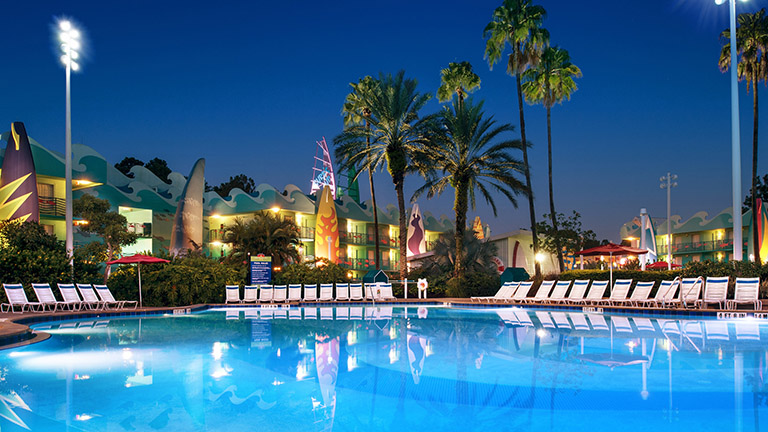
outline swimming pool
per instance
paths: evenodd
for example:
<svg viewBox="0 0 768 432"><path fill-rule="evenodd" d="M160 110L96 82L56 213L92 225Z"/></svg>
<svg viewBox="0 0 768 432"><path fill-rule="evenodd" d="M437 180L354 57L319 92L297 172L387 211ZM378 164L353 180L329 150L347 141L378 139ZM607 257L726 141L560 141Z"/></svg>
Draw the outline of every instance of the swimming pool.
<svg viewBox="0 0 768 432"><path fill-rule="evenodd" d="M712 430L760 431L768 429L768 322L752 319L718 320L701 318L694 320L517 308L457 309L440 307L358 306L330 308L214 309L194 314L44 323L32 327L53 334L47 341L0 353L0 430L169 431L404 431L429 429L436 431L633 431Z"/></svg>

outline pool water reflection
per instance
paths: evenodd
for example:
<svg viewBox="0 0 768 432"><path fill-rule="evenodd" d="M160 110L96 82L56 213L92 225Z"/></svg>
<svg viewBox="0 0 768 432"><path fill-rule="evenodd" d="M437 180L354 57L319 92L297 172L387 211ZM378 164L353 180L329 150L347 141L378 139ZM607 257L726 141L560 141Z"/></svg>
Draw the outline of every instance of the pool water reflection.
<svg viewBox="0 0 768 432"><path fill-rule="evenodd" d="M743 431L768 430L768 321L747 319L723 320L693 320L510 308L461 310L438 307L357 306L279 309L229 308L188 315L65 322L34 326L53 335L48 341L0 353L0 430L173 431L212 430L323 431L403 431L427 428L443 431L499 430L581 431L717 429Z"/></svg>

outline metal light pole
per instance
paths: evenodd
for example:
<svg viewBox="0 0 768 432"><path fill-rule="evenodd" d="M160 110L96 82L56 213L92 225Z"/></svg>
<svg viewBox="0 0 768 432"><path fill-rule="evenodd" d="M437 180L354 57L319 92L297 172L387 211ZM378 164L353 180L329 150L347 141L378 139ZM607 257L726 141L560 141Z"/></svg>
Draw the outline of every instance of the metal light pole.
<svg viewBox="0 0 768 432"><path fill-rule="evenodd" d="M640 237L640 249L647 250L647 242L645 230L647 216L648 216L646 208L641 208L640 213L641 220ZM647 253L645 256L639 258L641 262L641 270L644 271L646 270Z"/></svg>
<svg viewBox="0 0 768 432"><path fill-rule="evenodd" d="M731 122L732 160L732 202L733 210L732 214L733 226L733 259L741 262L743 250L741 206L741 195L742 191L741 184L740 127L739 118L739 103L737 77L737 67L738 63L737 54L736 29L736 15L735 6L736 0L728 0L729 4L730 26L730 43L731 65L730 69L731 75ZM727 0L714 0L719 6Z"/></svg>
<svg viewBox="0 0 768 432"><path fill-rule="evenodd" d="M668 266L668 270L672 270L671 232L671 188L676 187L677 183L672 181L678 178L678 176L668 172L667 175L660 178L661 183L659 188L667 190L667 243L668 255L667 260Z"/></svg>
<svg viewBox="0 0 768 432"><path fill-rule="evenodd" d="M67 20L63 20L58 23L59 32L58 36L63 54L60 59L65 66L66 86L66 95L65 99L66 103L65 128L65 217L66 231L65 246L70 260L70 264L73 265L73 220L72 197L72 160L71 137L71 112L70 79L71 71L79 71L79 64L75 61L79 56L79 50L81 49L80 38L80 32Z"/></svg>

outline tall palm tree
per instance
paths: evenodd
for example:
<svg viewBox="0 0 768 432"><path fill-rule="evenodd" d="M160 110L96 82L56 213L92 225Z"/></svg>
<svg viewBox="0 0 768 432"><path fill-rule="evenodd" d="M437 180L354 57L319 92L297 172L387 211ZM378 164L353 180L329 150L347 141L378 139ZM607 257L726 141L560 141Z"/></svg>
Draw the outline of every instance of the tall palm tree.
<svg viewBox="0 0 768 432"><path fill-rule="evenodd" d="M523 164L509 153L522 147L518 140L494 142L502 133L514 131L510 124L497 125L492 116L484 119L483 102L475 104L469 99L463 103L456 99L450 110L447 106L435 120L425 145L421 147L414 158L415 165L425 177L426 183L414 193L414 198L425 192L428 198L442 194L450 185L454 190L455 232L454 239L455 245L454 276L458 279L463 276L464 233L466 229L468 207L476 208L476 190L492 208L495 216L498 210L490 191L496 191L504 195L516 208L517 204L514 196L529 190L515 177L515 173L524 171Z"/></svg>
<svg viewBox="0 0 768 432"><path fill-rule="evenodd" d="M417 81L405 78L404 70L394 75L381 73L378 79L380 90L366 94L364 99L371 112L367 128L359 125L347 128L338 136L334 138L337 155L346 155L346 160L353 166L359 166L363 169L377 169L386 166L394 184L397 196L399 212L399 222L400 276L404 279L407 275L406 249L407 243L407 226L404 193L404 181L406 174L414 170L409 165L411 157L423 142L426 126L431 120L430 116L420 118L418 113L432 96L417 92Z"/></svg>
<svg viewBox="0 0 768 432"><path fill-rule="evenodd" d="M553 193L551 118L551 107L556 103L560 103L564 100L569 100L572 93L578 89L574 79L582 76L581 70L570 62L570 57L567 51L558 47L548 47L543 52L540 61L536 67L528 70L523 75L522 89L527 101L531 103L542 103L546 109L547 119L548 161L549 199L550 215L553 228L556 234L558 230ZM565 269L561 245L556 244L559 266L561 273ZM554 240L559 243L557 235Z"/></svg>
<svg viewBox="0 0 768 432"><path fill-rule="evenodd" d="M748 93L751 85L753 92L753 146L751 196L751 206L753 215L752 226L757 228L758 212L756 206L756 195L758 140L758 99L757 84L761 81L765 81L768 74L768 59L765 54L768 49L768 19L764 8L754 13L743 13L738 15L738 24L736 37L737 51L740 55L737 67L737 74L740 80L746 80ZM730 30L726 29L721 33L721 37L725 42L720 54L719 65L722 72L726 72L731 67L730 46ZM753 240L756 262L761 263L758 245L760 232L753 228ZM738 210L734 208L734 214Z"/></svg>
<svg viewBox="0 0 768 432"><path fill-rule="evenodd" d="M534 254L538 254L539 244L536 226L536 220L533 195L530 176L530 168L527 150L528 144L526 137L526 133L523 108L523 98L521 86L521 78L526 69L537 64L542 50L548 44L549 32L541 27L546 14L543 7L531 4L531 0L504 0L502 5L495 9L492 20L486 27L484 31L484 37L488 39L486 43L485 55L491 68L496 62L500 61L508 43L511 48L507 63L507 74L515 75L519 113L521 139L526 185L528 189L529 213L530 217ZM541 273L539 262L535 260L535 276L539 277Z"/></svg>
<svg viewBox="0 0 768 432"><path fill-rule="evenodd" d="M465 61L459 63L451 62L447 68L441 70L441 84L437 91L437 97L440 102L450 101L455 93L458 98L460 105L469 93L480 87L480 77L473 72L471 64Z"/></svg>
<svg viewBox="0 0 768 432"><path fill-rule="evenodd" d="M260 253L272 257L274 265L282 265L292 262L298 262L300 258L298 251L300 244L299 227L291 220L282 219L270 211L264 211L255 214L253 219L246 221L241 218L236 218L233 224L224 227L225 242L232 244L233 252L231 258L238 261L244 259L249 252L254 255Z"/></svg>
<svg viewBox="0 0 768 432"><path fill-rule="evenodd" d="M345 127L357 126L364 124L366 130L370 130L369 120L372 114L371 110L366 101L372 93L379 91L379 86L377 81L370 76L366 76L357 83L349 83L353 90L346 98L342 111ZM368 170L368 174L373 210L375 256L374 261L376 270L380 269L380 252L378 210L373 179L373 167L369 165ZM348 167L348 154L340 154L337 150L336 157L341 163L342 171ZM370 149L370 135L365 135L366 148ZM361 172L356 169L356 172Z"/></svg>

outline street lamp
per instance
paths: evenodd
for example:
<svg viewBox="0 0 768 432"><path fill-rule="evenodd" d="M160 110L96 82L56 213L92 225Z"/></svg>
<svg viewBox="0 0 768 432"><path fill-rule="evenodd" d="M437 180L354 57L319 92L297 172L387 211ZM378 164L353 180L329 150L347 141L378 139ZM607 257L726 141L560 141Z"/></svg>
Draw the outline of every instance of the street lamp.
<svg viewBox="0 0 768 432"><path fill-rule="evenodd" d="M668 172L667 175L660 178L661 183L659 188L667 190L667 244L668 256L667 260L668 266L668 270L672 270L671 232L671 188L676 187L677 183L672 181L678 178L678 176Z"/></svg>
<svg viewBox="0 0 768 432"><path fill-rule="evenodd" d="M65 212L66 234L65 243L67 252L70 259L70 264L73 265L73 220L72 197L72 159L71 136L71 113L70 80L71 71L79 71L79 65L76 61L80 57L81 43L81 32L68 20L65 19L58 22L58 38L63 55L59 58L66 68L66 94L65 137Z"/></svg>
<svg viewBox="0 0 768 432"><path fill-rule="evenodd" d="M740 130L738 106L739 106L737 75L737 57L736 24L735 0L728 0L729 4L730 25L731 85L731 124L732 132L731 136L732 146L732 170L733 242L733 259L741 262L743 245L742 235L741 198L741 167L740 144ZM726 0L714 0L717 5L723 4Z"/></svg>

